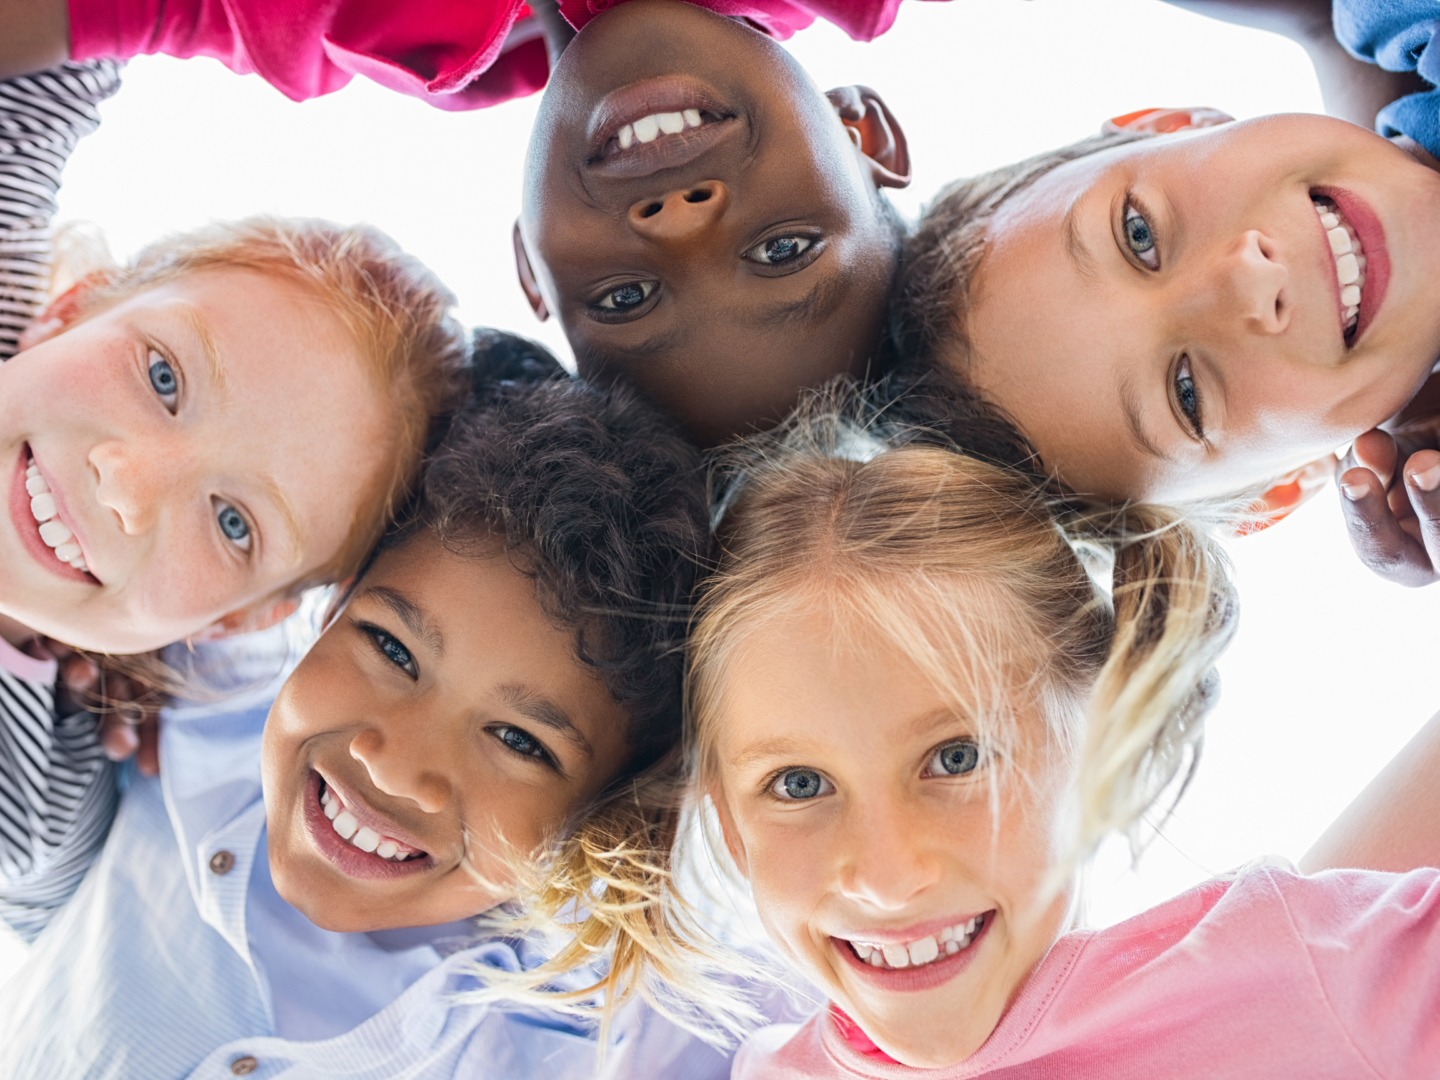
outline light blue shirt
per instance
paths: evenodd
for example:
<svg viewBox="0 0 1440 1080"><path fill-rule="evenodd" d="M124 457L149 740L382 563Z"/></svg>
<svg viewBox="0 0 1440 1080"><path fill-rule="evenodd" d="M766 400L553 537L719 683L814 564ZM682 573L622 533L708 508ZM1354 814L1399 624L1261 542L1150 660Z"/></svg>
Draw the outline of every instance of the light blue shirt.
<svg viewBox="0 0 1440 1080"><path fill-rule="evenodd" d="M540 960L525 942L477 938L465 925L345 935L318 929L278 896L269 877L258 747L274 683L223 709L169 709L162 735L160 779L136 778L125 793L105 848L74 897L38 939L25 965L0 991L0 1077L77 1080L82 1077L296 1078L569 1077L680 1077L697 1080L728 1076L729 1058L640 1005L618 1017L601 1073L596 1073L596 1044L590 1024L554 1012L458 1002L453 995L476 987L475 963L514 971Z"/></svg>

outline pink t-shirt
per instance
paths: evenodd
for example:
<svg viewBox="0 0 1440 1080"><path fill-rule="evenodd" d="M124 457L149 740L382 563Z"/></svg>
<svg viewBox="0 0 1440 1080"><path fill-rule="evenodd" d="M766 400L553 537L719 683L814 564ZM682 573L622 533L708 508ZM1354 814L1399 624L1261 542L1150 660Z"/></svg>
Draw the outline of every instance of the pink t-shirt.
<svg viewBox="0 0 1440 1080"><path fill-rule="evenodd" d="M910 1069L866 1047L864 1036L846 1038L838 1019L826 1010L803 1025L764 1029L751 1038L737 1058L731 1080L814 1080L829 1078L956 1080L983 1076L995 1080L1241 1080L1390 1078L1405 1080L1440 1077L1440 870L1426 869L1401 875L1335 870L1308 878L1271 861L1204 884L1125 923L1100 931L1074 931L1058 939L982 1048L959 1065L935 1070Z"/></svg>
<svg viewBox="0 0 1440 1080"><path fill-rule="evenodd" d="M69 0L71 55L76 60L106 57L123 59L142 54L217 58L237 74L258 74L294 101L305 100L339 90L358 74L447 110L475 110L542 90L548 77L548 60L541 28L522 0L116 0ZM901 0L700 0L700 5L723 15L744 17L782 41L820 17L836 23L854 39L868 41L890 29ZM560 0L561 12L577 28L621 0Z"/></svg>

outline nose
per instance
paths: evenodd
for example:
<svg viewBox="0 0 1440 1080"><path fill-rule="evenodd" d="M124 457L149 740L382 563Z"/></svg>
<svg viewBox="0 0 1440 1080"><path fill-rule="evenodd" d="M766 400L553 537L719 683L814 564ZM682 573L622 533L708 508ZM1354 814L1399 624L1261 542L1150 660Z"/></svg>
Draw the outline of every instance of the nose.
<svg viewBox="0 0 1440 1080"><path fill-rule="evenodd" d="M916 827L916 816L905 814L901 806L867 807L850 828L842 831L847 837L846 849L849 855L841 874L839 889L843 895L880 911L901 912L924 892L940 883L942 867L926 837L926 830Z"/></svg>
<svg viewBox="0 0 1440 1080"><path fill-rule="evenodd" d="M426 813L439 813L449 805L453 792L450 784L443 775L431 767L432 761L444 759L429 755L424 739L401 739L389 737L382 727L370 726L363 729L351 739L350 754L364 766L375 786L386 794L411 801Z"/></svg>
<svg viewBox="0 0 1440 1080"><path fill-rule="evenodd" d="M628 211L628 220L635 233L652 242L667 246L686 246L705 236L722 218L728 205L729 193L724 182L711 180L670 192L659 198L642 200L634 204Z"/></svg>
<svg viewBox="0 0 1440 1080"><path fill-rule="evenodd" d="M1270 336L1282 333L1290 324L1293 307L1289 270L1279 259L1273 241L1259 231L1252 230L1243 234L1221 263L1219 288L1214 293L1226 309L1220 323L1238 321L1244 333Z"/></svg>
<svg viewBox="0 0 1440 1080"><path fill-rule="evenodd" d="M96 500L117 514L125 534L142 535L154 525L161 504L167 493L184 485L184 457L164 453L159 447L142 445L135 442L110 441L96 444L87 457L97 479Z"/></svg>

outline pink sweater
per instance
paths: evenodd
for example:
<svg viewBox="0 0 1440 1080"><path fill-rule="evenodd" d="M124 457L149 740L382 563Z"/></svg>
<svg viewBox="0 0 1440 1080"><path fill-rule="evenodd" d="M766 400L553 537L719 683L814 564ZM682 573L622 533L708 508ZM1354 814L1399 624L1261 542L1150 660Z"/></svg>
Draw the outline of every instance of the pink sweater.
<svg viewBox="0 0 1440 1080"><path fill-rule="evenodd" d="M934 1070L912 1070L872 1050L859 1032L847 1039L829 1011L802 1025L766 1029L751 1038L737 1058L731 1080L809 1080L813 1078L1055 1080L1320 1080L1382 1077L1409 1080L1440 1077L1440 871L1428 869L1401 875L1336 870L1308 878L1271 861L1216 879L1114 928L1065 934L1055 943L983 1047L960 1065Z"/></svg>
<svg viewBox="0 0 1440 1080"><path fill-rule="evenodd" d="M548 77L548 61L540 27L522 0L100 0L69 0L72 59L125 58L143 54L216 57L237 74L257 73L294 101L336 92L358 74L449 111L482 108L541 90ZM781 41L820 17L835 23L857 40L869 41L892 26L900 0L699 0L700 5L724 15L745 17ZM561 12L577 28L621 0L560 0Z"/></svg>

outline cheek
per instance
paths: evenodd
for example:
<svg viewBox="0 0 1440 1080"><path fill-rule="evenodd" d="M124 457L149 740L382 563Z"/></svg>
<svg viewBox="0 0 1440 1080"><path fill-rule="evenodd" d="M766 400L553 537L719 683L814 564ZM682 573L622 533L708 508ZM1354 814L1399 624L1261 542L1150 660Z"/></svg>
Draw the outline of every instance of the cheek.
<svg viewBox="0 0 1440 1080"><path fill-rule="evenodd" d="M802 962L806 950L813 945L808 921L826 895L829 857L824 836L808 829L790 828L768 824L747 828L742 824L751 888L760 918L773 938Z"/></svg>

